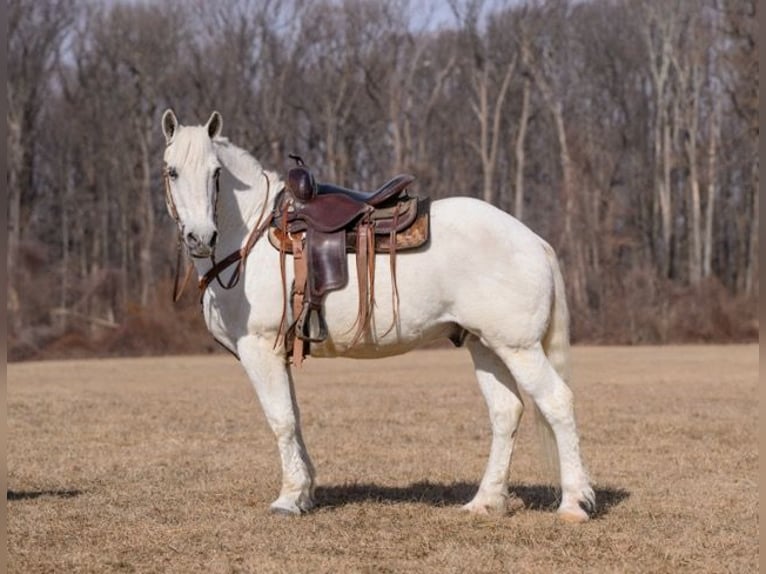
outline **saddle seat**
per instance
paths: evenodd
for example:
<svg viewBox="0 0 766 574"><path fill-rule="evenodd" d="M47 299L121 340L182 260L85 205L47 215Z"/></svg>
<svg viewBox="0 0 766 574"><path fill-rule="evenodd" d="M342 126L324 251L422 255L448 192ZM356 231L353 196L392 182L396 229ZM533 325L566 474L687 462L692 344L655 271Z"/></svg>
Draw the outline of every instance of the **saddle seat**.
<svg viewBox="0 0 766 574"><path fill-rule="evenodd" d="M387 182L376 190L372 192L359 191L346 188L331 184L319 184L317 187L317 196L336 195L341 195L362 203L375 207L382 204L388 200L397 198L401 196L405 193L408 186L415 180L414 176L407 174L401 174L392 178Z"/></svg>
<svg viewBox="0 0 766 574"><path fill-rule="evenodd" d="M373 192L357 191L330 184L316 184L309 170L303 165L290 170L283 189L276 198L269 236L270 243L279 251L283 272L287 253L294 257L295 279L291 295L294 321L285 331L286 347L296 365L300 365L310 343L320 343L327 338L328 332L323 313L323 303L326 293L344 288L348 282L348 253L355 253L359 291L359 307L352 345L356 343L369 328L374 302L375 253L389 253L391 270L394 307L394 324L398 319L398 290L395 277L397 251L420 247L429 240L428 199L408 195L408 186L416 179L410 175L398 175ZM285 327L287 306L285 300L282 324Z"/></svg>

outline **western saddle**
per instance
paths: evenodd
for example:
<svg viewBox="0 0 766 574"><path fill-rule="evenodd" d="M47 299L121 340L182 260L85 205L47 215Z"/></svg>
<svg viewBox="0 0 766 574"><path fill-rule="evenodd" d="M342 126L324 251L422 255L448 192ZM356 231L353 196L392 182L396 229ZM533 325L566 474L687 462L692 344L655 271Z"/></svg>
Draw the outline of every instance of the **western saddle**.
<svg viewBox="0 0 766 574"><path fill-rule="evenodd" d="M322 306L327 293L344 288L348 281L348 253L356 253L356 270L359 288L359 302L352 347L369 331L375 299L375 253L388 253L392 280L393 323L386 334L398 323L399 294L396 279L396 252L423 246L429 239L429 199L409 194L408 188L415 178L410 175L398 175L373 192L364 192L316 182L312 174L299 157L292 156L299 165L288 172L284 188L276 197L269 237L271 244L279 250L283 284L286 290L286 254L292 254L296 276L290 294L294 321L287 327L287 300L284 304L278 340L284 334L288 355L298 367L309 352L309 343L320 343L329 336Z"/></svg>

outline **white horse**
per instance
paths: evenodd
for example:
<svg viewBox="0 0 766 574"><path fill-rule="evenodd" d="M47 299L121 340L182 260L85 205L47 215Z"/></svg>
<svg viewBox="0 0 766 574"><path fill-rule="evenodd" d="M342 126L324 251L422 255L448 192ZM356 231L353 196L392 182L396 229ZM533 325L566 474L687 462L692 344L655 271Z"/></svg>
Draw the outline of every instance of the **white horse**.
<svg viewBox="0 0 766 574"><path fill-rule="evenodd" d="M509 466L523 406L518 387L526 393L543 415L535 417L555 438L551 451L560 471L561 501L557 513L566 521L583 522L595 509L595 496L581 459L573 409L573 395L566 383L569 351L568 314L563 281L553 248L515 218L480 200L457 196L431 203L431 240L426 248L398 255L399 328L390 330L394 302L378 297L369 337L351 346L358 294L355 274L351 272L347 288L328 294L324 309L330 336L322 344L311 344L311 356L374 358L404 353L426 342L467 333L465 344L471 354L478 381L490 413L492 440L487 467L475 497L463 507L473 513L505 512L507 508ZM281 493L271 505L272 512L301 514L314 506L314 470L303 441L290 366L283 344L274 345L280 330L284 293L278 252L263 238L250 252L239 283L228 291L215 281L203 292L203 316L212 335L239 358L250 379L278 443L283 473ZM181 126L172 110L167 110L161 120L166 142L164 157L169 207L201 278L210 268L213 251L223 257L241 248L264 211L268 213L282 184L277 174L265 170L252 156L220 136L223 118L215 111L204 126ZM376 265L376 293L391 293L391 279L387 254ZM292 266L287 264L287 286L292 282ZM224 284L234 270L223 271Z"/></svg>

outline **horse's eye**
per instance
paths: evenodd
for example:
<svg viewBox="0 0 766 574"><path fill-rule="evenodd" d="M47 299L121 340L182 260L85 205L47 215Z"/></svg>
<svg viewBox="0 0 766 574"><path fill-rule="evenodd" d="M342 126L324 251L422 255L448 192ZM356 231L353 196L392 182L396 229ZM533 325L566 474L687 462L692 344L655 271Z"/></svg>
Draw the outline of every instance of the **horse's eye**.
<svg viewBox="0 0 766 574"><path fill-rule="evenodd" d="M173 180L177 179L178 175L177 169L173 167L169 167L167 171L168 177Z"/></svg>

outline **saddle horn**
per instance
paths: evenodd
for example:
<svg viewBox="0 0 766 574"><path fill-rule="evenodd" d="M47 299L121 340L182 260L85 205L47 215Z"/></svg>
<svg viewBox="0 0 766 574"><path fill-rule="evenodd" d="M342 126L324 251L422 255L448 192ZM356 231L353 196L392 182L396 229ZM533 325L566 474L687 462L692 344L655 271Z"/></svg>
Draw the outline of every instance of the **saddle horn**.
<svg viewBox="0 0 766 574"><path fill-rule="evenodd" d="M288 157L294 160L299 167L301 167L305 166L305 162L303 161L302 157L296 154L288 154Z"/></svg>

